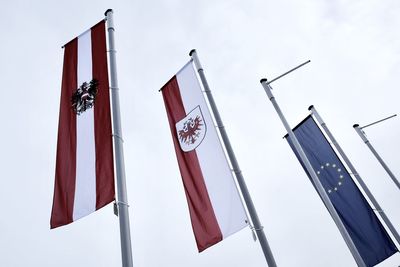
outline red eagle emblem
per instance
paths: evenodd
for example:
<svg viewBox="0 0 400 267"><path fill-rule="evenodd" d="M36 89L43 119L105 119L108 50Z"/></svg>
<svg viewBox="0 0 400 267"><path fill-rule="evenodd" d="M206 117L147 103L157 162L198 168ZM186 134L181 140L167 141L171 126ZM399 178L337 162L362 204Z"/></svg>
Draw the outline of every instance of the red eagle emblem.
<svg viewBox="0 0 400 267"><path fill-rule="evenodd" d="M196 119L190 118L186 121L183 124L183 129L178 131L178 133L180 141L188 145L193 144L194 144L200 135L203 124L201 118L198 114L195 118Z"/></svg>

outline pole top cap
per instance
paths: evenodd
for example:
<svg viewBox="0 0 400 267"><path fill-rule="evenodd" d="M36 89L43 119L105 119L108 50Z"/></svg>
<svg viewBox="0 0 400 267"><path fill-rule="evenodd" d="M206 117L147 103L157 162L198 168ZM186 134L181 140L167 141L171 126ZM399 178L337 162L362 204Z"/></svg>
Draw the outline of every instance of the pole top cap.
<svg viewBox="0 0 400 267"><path fill-rule="evenodd" d="M268 81L267 78L262 78L260 81L260 83L267 82Z"/></svg>
<svg viewBox="0 0 400 267"><path fill-rule="evenodd" d="M314 108L313 104L312 106L311 104L308 109L310 111Z"/></svg>
<svg viewBox="0 0 400 267"><path fill-rule="evenodd" d="M355 124L354 123L353 128L355 128L359 127L359 124Z"/></svg>
<svg viewBox="0 0 400 267"><path fill-rule="evenodd" d="M106 17L109 12L113 12L113 10L111 9L107 9L105 12L105 15Z"/></svg>
<svg viewBox="0 0 400 267"><path fill-rule="evenodd" d="M196 49L192 49L189 53L189 56L192 56L193 53L196 53Z"/></svg>

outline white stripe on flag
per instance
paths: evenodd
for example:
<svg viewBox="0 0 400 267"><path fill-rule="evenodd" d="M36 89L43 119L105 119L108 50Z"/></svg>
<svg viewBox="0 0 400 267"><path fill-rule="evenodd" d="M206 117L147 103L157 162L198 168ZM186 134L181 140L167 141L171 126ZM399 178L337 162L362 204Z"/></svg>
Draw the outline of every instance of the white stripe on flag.
<svg viewBox="0 0 400 267"><path fill-rule="evenodd" d="M73 219L74 221L91 213L96 210L96 171L95 160L94 117L93 109L91 108L77 116L77 124L76 175L75 195L74 200ZM77 75L78 87L84 82L89 83L92 79L92 60L91 37L91 32L90 30L78 37L78 66Z"/></svg>
<svg viewBox="0 0 400 267"><path fill-rule="evenodd" d="M192 64L188 64L176 75L182 100L186 114L193 110L196 106L200 106L203 117L207 128L206 135L200 145L195 149L210 199L219 227L224 238L242 229L247 226L247 216L231 171L220 142L214 124Z"/></svg>

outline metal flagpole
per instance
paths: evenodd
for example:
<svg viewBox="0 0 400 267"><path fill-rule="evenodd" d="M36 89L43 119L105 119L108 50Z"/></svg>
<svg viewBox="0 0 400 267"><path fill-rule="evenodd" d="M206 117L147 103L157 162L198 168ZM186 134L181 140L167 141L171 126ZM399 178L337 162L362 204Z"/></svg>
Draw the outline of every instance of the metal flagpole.
<svg viewBox="0 0 400 267"><path fill-rule="evenodd" d="M340 232L351 252L358 266L363 267L367 267L360 255L351 238L339 216L322 185L313 168L301 146L288 123L275 99L271 91L272 88L265 78L263 79L260 81L269 99L272 103L285 128L288 133L291 140L296 150L310 175L313 182L317 190L338 228Z"/></svg>
<svg viewBox="0 0 400 267"><path fill-rule="evenodd" d="M324 130L334 146L335 146L337 150L354 176L369 199L373 205L375 209L380 215L383 220L389 229L392 233L398 244L400 244L400 237L398 233L375 198L355 168L334 137L328 128L326 124L322 119L318 113L313 105L309 107L309 110Z"/></svg>
<svg viewBox="0 0 400 267"><path fill-rule="evenodd" d="M400 189L400 184L396 177L383 160L371 144L367 138L365 132L362 130L365 128L379 122L393 117L397 115L394 115L374 123L367 125L363 127L359 127L359 125L357 124L353 125L354 128L359 135L363 141L369 148L374 155L378 160L382 166L386 171L389 175L398 188Z"/></svg>
<svg viewBox="0 0 400 267"><path fill-rule="evenodd" d="M123 145L120 113L119 92L117 76L116 59L116 53L114 41L114 37L113 10L109 8L105 13L107 21L107 26L109 46L110 70L110 86L112 98L113 133L115 153L116 174L118 197L118 212L120 228L121 249L122 259L122 267L132 267L133 263L130 232L129 216L125 172Z"/></svg>
<svg viewBox="0 0 400 267"><path fill-rule="evenodd" d="M214 100L205 76L204 71L201 65L195 49L192 49L189 54L193 60L200 77L206 94L209 102L220 133L231 163L240 188L249 213L254 226L254 229L256 233L262 248L266 260L269 267L275 267L277 266L264 232L263 227L261 224L246 184L235 155L234 153L227 134L222 122L222 120Z"/></svg>

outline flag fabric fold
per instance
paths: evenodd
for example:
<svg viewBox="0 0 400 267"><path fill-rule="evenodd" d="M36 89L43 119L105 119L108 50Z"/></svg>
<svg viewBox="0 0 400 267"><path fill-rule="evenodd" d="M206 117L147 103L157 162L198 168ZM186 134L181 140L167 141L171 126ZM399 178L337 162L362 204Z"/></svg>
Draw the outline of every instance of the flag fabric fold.
<svg viewBox="0 0 400 267"><path fill-rule="evenodd" d="M310 114L309 116L293 129L293 131L323 186L327 193L329 198L332 203L363 260L367 266L374 266L386 259L398 251L395 245L365 198L355 183L313 118ZM286 138L288 142L310 179L312 181L309 174L295 149L290 137L287 134Z"/></svg>
<svg viewBox="0 0 400 267"><path fill-rule="evenodd" d="M231 171L216 130L213 121L191 61L190 61L161 89L166 109L176 154L187 200L193 230L199 252L217 243L228 236L247 226L248 222L247 216Z"/></svg>
<svg viewBox="0 0 400 267"><path fill-rule="evenodd" d="M90 29L65 45L58 134L54 193L50 227L54 228L71 223L101 208L115 199L113 157L112 136L106 46L105 22L101 21Z"/></svg>

